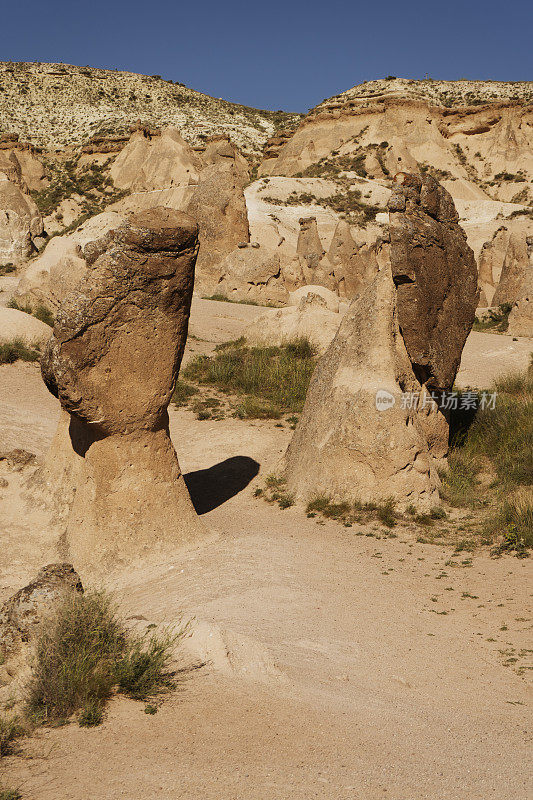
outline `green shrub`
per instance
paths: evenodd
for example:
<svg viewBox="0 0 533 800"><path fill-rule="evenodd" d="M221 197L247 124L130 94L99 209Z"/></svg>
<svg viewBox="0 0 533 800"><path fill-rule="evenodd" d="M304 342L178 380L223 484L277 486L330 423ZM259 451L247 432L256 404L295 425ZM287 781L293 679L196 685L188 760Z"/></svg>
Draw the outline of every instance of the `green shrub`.
<svg viewBox="0 0 533 800"><path fill-rule="evenodd" d="M508 318L513 306L512 302L499 305L498 309L490 309L483 315L481 319L475 318L473 326L473 330L482 332L487 331L505 332L508 327Z"/></svg>
<svg viewBox="0 0 533 800"><path fill-rule="evenodd" d="M315 364L314 349L306 339L287 343L279 347L245 347L239 340L218 349L213 356L199 355L183 370L183 377L198 384L209 385L227 393L247 395L236 409L240 417L279 418L282 413L298 412L302 410L308 386Z"/></svg>
<svg viewBox="0 0 533 800"><path fill-rule="evenodd" d="M31 315L48 325L53 327L55 323L54 315L42 304L38 305L35 309L30 306L25 306L18 303L15 298L11 298L8 304L8 307L18 310Z"/></svg>
<svg viewBox="0 0 533 800"><path fill-rule="evenodd" d="M173 679L168 667L174 646L185 633L186 627L175 633L137 635L127 631L119 617L112 599L101 590L82 594L68 594L61 601L53 617L43 624L37 641L33 675L28 688L27 711L38 723L66 719L78 711L79 725L89 726L101 724L105 703L115 689L136 699L144 699L173 685Z"/></svg>
<svg viewBox="0 0 533 800"><path fill-rule="evenodd" d="M18 789L9 789L0 787L0 800L22 800L22 795Z"/></svg>
<svg viewBox="0 0 533 800"><path fill-rule="evenodd" d="M0 364L11 364L19 360L30 362L34 362L40 359L40 352L33 347L29 347L19 336L11 341L0 344Z"/></svg>
<svg viewBox="0 0 533 800"><path fill-rule="evenodd" d="M182 406L187 405L189 401L194 395L198 394L198 388L178 379L176 383L174 391L171 400L176 406Z"/></svg>

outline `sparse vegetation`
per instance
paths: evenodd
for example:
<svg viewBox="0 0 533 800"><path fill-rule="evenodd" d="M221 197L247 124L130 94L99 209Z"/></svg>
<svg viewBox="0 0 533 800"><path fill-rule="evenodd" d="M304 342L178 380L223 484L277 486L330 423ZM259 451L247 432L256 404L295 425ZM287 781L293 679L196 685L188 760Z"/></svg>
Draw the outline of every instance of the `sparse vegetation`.
<svg viewBox="0 0 533 800"><path fill-rule="evenodd" d="M18 337L10 341L0 344L0 364L11 364L19 360L30 362L34 362L40 359L40 353L36 348L29 346L22 338Z"/></svg>
<svg viewBox="0 0 533 800"><path fill-rule="evenodd" d="M497 404L494 410L487 408L478 410L472 422L466 430L460 429L454 440L448 460L448 468L441 476L443 483L442 494L453 506L478 508L485 511L481 519L481 531L487 542L496 541L500 549L512 549L520 553L533 545L533 497L532 493L533 475L533 379L530 371L527 375L511 374L497 381L492 389L497 392Z"/></svg>
<svg viewBox="0 0 533 800"><path fill-rule="evenodd" d="M302 410L308 386L315 364L315 350L307 339L289 342L279 347L247 347L242 338L234 342L226 343L218 348L213 356L199 355L181 372L186 381L201 386L210 386L225 394L234 396L234 414L241 418L271 418L278 419L285 413L294 413Z"/></svg>
<svg viewBox="0 0 533 800"><path fill-rule="evenodd" d="M127 630L119 617L112 599L101 590L83 594L69 594L64 597L52 618L43 624L37 641L33 676L28 689L27 712L32 719L42 723L67 719L73 714L78 714L79 725L90 726L100 724L106 702L115 690L137 699L145 699L172 687L175 678L168 668L174 646L186 632L139 635Z"/></svg>
<svg viewBox="0 0 533 800"><path fill-rule="evenodd" d="M509 315L513 307L513 303L503 303L496 309L490 309L483 315L481 319L475 318L473 326L473 330L477 331L494 332L505 332L508 327L508 323Z"/></svg>
<svg viewBox="0 0 533 800"><path fill-rule="evenodd" d="M55 320L54 316L45 305L40 304L33 308L30 306L25 306L17 302L15 298L13 298L8 302L8 307L18 310L31 315L48 325L53 327Z"/></svg>
<svg viewBox="0 0 533 800"><path fill-rule="evenodd" d="M24 729L17 716L8 716L0 715L0 758L13 753L16 741L23 735Z"/></svg>
<svg viewBox="0 0 533 800"><path fill-rule="evenodd" d="M306 511L308 517L313 517L318 514L325 518L337 520L348 526L356 522L365 522L376 518L389 529L396 525L398 517L395 508L395 502L393 498L389 498L383 501L366 503L345 501L334 502L327 495L319 495L307 504Z"/></svg>

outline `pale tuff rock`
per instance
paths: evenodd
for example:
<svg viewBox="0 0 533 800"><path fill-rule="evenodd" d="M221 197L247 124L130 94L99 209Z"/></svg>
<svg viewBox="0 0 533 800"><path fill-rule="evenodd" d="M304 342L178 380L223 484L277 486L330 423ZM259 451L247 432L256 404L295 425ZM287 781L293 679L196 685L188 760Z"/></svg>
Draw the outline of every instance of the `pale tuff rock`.
<svg viewBox="0 0 533 800"><path fill-rule="evenodd" d="M70 234L52 238L40 255L28 264L17 288L16 300L33 308L41 304L55 313L64 299L86 273L88 256L95 242L102 238L111 230L120 226L124 218L116 212L106 211L90 219Z"/></svg>
<svg viewBox="0 0 533 800"><path fill-rule="evenodd" d="M59 308L56 325L42 361L43 378L50 391L59 397L64 412L40 478L57 500L58 518L64 521L64 540L73 563L113 563L196 538L202 530L189 498L169 435L167 407L175 384L185 344L198 246L196 223L185 214L158 207L132 218L98 242L89 259L90 270Z"/></svg>
<svg viewBox="0 0 533 800"><path fill-rule="evenodd" d="M290 293L287 303L288 306L299 306L302 299L310 295L317 296L324 301L324 307L333 312L339 313L339 298L334 292L320 285L307 285L299 288Z"/></svg>
<svg viewBox="0 0 533 800"><path fill-rule="evenodd" d="M154 136L148 131L140 130L133 133L128 143L115 159L110 170L110 176L117 188L134 192L158 190L179 186L196 185L198 181L199 161L191 147L180 135L176 129L168 128L162 131L160 135Z"/></svg>
<svg viewBox="0 0 533 800"><path fill-rule="evenodd" d="M527 274L533 267L533 237L527 237L512 233L509 238L501 271L500 279L492 299L492 306L498 306L505 303L514 303L519 297Z"/></svg>
<svg viewBox="0 0 533 800"><path fill-rule="evenodd" d="M533 337L533 268L529 267L520 291L519 296L512 309L509 316L509 320L508 333L513 336L520 337Z"/></svg>
<svg viewBox="0 0 533 800"><path fill-rule="evenodd" d="M327 300L319 293L312 291L315 287L304 287L306 291L299 296L298 305L291 305L286 308L268 310L244 330L243 334L249 343L261 345L280 345L303 338L307 338L319 354L323 354L327 350L337 331L341 320L341 315L329 309ZM329 292L321 287L316 287L319 292Z"/></svg>
<svg viewBox="0 0 533 800"><path fill-rule="evenodd" d="M29 195L24 192L16 183L11 182L4 173L0 171L0 266L7 264L18 264L26 260L35 250L33 240L41 235L43 231L42 218L36 205Z"/></svg>
<svg viewBox="0 0 533 800"><path fill-rule="evenodd" d="M438 498L438 480L426 440L416 412L401 408L401 389L414 391L420 387L414 376L398 325L395 303L396 293L390 272L384 269L359 297L354 300L345 316L331 345L315 369L308 392L304 410L282 464L282 472L287 481L288 489L305 502L318 494L328 496L334 501L354 500L371 501L385 499L390 496L419 505L432 505ZM394 399L394 405L383 412L376 409L376 397L379 390Z"/></svg>
<svg viewBox="0 0 533 800"><path fill-rule="evenodd" d="M352 237L349 224L345 220L340 220L337 225L327 256L332 268L337 291L340 297L350 299L358 295L375 276L378 270L377 252L379 248L379 241L369 245L359 246Z"/></svg>
<svg viewBox="0 0 533 800"><path fill-rule="evenodd" d="M214 290L220 274L220 263L241 243L249 243L250 236L244 189L249 180L248 166L246 161L235 146L226 137L221 137L209 142L202 156L202 167L197 186L186 211L198 220L201 247L197 267L197 282L201 288Z"/></svg>
<svg viewBox="0 0 533 800"><path fill-rule="evenodd" d="M309 388L304 410L280 468L290 491L303 501L322 494L337 500L379 501L391 496L399 503L428 508L438 500L439 479L435 467L446 452L447 422L440 410L418 407L403 401L404 394L423 395L431 389L448 389L452 385L466 338L473 322L477 300L477 270L449 194L431 178L401 174L390 202L390 250L390 262L384 265L373 280L351 304L330 347L317 366Z"/></svg>

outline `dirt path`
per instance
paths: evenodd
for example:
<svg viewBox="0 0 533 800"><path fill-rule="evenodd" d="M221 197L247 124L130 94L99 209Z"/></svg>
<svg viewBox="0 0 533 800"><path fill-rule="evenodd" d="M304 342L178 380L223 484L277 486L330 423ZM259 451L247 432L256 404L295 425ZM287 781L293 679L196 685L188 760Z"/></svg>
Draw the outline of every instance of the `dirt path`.
<svg viewBox="0 0 533 800"><path fill-rule="evenodd" d="M415 527L399 527L391 539L379 523L349 528L306 518L301 508L280 509L252 496L254 484L273 467L292 433L269 422L197 421L189 410L171 410L171 433L193 496L214 537L200 546L176 550L172 558L135 565L107 577L128 615L159 623L174 623L182 612L196 617L195 633L186 648L208 664L190 673L181 690L166 701L154 717L143 714L143 705L122 699L111 702L103 727L86 730L75 726L41 731L24 744L21 755L2 760L6 783L20 786L25 800L147 800L309 800L525 800L528 796L528 726L531 695L525 670L531 633L531 560L498 559L417 543ZM22 446L40 455L44 452L56 426L57 404L44 388L34 365L0 367L0 448ZM0 496L0 601L54 555L38 513L20 506L21 475L13 475ZM229 318L206 330L212 342L235 324Z"/></svg>

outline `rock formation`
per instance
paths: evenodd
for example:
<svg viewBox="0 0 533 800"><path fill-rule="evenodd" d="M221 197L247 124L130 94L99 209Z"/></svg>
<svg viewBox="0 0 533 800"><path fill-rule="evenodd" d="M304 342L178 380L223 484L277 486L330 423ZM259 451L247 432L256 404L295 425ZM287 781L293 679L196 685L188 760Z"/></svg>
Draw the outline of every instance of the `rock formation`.
<svg viewBox="0 0 533 800"><path fill-rule="evenodd" d="M134 132L128 143L115 159L110 170L110 175L116 188L134 192L160 190L178 186L197 185L199 164L194 152L190 146L174 128L166 128L155 136L143 129Z"/></svg>
<svg viewBox="0 0 533 800"><path fill-rule="evenodd" d="M512 309L509 315L509 323L507 331L510 335L518 337L533 337L533 268L529 267L520 291L519 296Z"/></svg>
<svg viewBox="0 0 533 800"><path fill-rule="evenodd" d="M378 265L376 255L376 246L358 246L351 234L349 223L344 220L339 220L327 256L328 260L332 267L337 291L340 297L351 299L358 295L375 276L378 270Z"/></svg>
<svg viewBox="0 0 533 800"><path fill-rule="evenodd" d="M41 234L43 230L42 218L36 205L29 195L24 192L17 183L12 183L4 173L0 171L0 266L8 264L17 264L26 260L35 249L33 240Z"/></svg>
<svg viewBox="0 0 533 800"><path fill-rule="evenodd" d="M321 295L311 290L315 287L305 287L296 305L291 305L286 308L268 310L245 329L243 334L249 343L261 345L280 345L303 338L308 339L315 348L318 354L322 354L327 350L337 331L341 320L337 305L337 312L328 309L327 302Z"/></svg>
<svg viewBox="0 0 533 800"><path fill-rule="evenodd" d="M202 168L197 186L186 211L198 220L201 247L197 267L197 285L206 292L214 291L219 278L219 267L226 256L237 248L240 243L249 243L250 237L244 189L249 179L247 162L227 137L218 137L208 143L205 151L202 155Z"/></svg>
<svg viewBox="0 0 533 800"><path fill-rule="evenodd" d="M496 306L504 304L513 304L518 299L528 271L533 267L533 237L521 236L512 232L509 237L498 284L493 296L491 305Z"/></svg>
<svg viewBox="0 0 533 800"><path fill-rule="evenodd" d="M472 251L468 247L450 196L434 179L399 173L390 203L390 260L350 306L329 349L319 363L312 378L302 416L280 467L289 491L305 501L316 495L326 495L335 500L379 501L393 496L398 503L428 508L438 500L437 460L445 455L447 423L444 413L430 401L428 392L440 392L452 386L464 344L473 322L477 300L477 271Z"/></svg>
<svg viewBox="0 0 533 800"><path fill-rule="evenodd" d="M124 218L115 212L106 211L89 219L71 234L53 237L39 256L28 264L17 287L16 298L19 303L34 308L41 304L55 314L67 295L77 284L87 271L87 260L96 242L106 235L110 230L119 226Z"/></svg>
<svg viewBox="0 0 533 800"><path fill-rule="evenodd" d="M34 639L41 623L52 610L55 603L68 591L83 593L83 587L79 576L71 564L65 563L50 564L40 569L36 576L29 584L18 591L6 601L0 610L0 649L4 649L4 656L16 644Z"/></svg>
<svg viewBox="0 0 533 800"><path fill-rule="evenodd" d="M114 563L167 546L175 546L200 534L201 528L190 501L169 435L167 410L185 345L198 244L196 223L188 216L162 207L134 216L101 239L88 258L89 270L60 306L54 331L42 360L43 379L50 391L59 397L63 411L56 435L39 480L53 496L58 517L64 526L64 542L74 564Z"/></svg>

